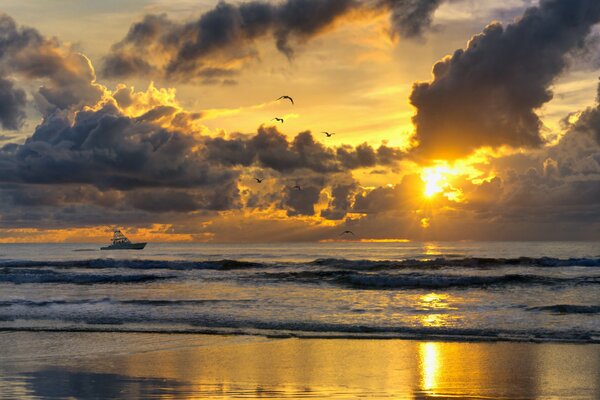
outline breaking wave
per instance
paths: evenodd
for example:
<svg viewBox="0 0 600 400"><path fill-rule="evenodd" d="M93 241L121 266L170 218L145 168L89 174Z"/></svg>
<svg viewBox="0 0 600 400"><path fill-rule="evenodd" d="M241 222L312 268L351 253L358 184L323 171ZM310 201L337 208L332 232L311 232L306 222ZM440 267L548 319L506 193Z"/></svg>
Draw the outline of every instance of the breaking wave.
<svg viewBox="0 0 600 400"><path fill-rule="evenodd" d="M61 299L37 301L22 299L16 299L0 301L0 307L22 306L31 307L44 307L58 305L89 305L105 303L110 304L135 305L156 307L167 306L202 305L224 303L242 303L253 302L256 300L246 299L248 300L213 299L169 300L142 299L122 300L117 300L109 298L102 298L98 299L90 299L68 300Z"/></svg>
<svg viewBox="0 0 600 400"><path fill-rule="evenodd" d="M296 283L315 284L326 284L339 285L356 289L417 289L422 288L427 289L460 288L517 285L581 285L600 284L600 276L579 276L570 278L545 276L528 274L480 275L459 275L420 273L375 273L371 272L365 273L354 271L294 271L290 272L276 272L250 276L243 279L263 279L277 281L287 281Z"/></svg>
<svg viewBox="0 0 600 400"><path fill-rule="evenodd" d="M600 314L600 305L579 305L561 304L554 305L535 307L531 307L526 310L531 311L537 311L548 312L558 314Z"/></svg>
<svg viewBox="0 0 600 400"><path fill-rule="evenodd" d="M84 285L89 284L110 284L133 283L142 283L174 278L174 276L170 275L139 274L125 275L117 275L113 274L109 275L82 273L64 273L45 269L41 269L23 268L25 269L9 270L5 269L0 272L0 282L5 282L17 284L40 283L60 283Z"/></svg>
<svg viewBox="0 0 600 400"><path fill-rule="evenodd" d="M281 265L296 265L317 266L335 269L364 270L378 270L412 268L446 268L450 267L471 268L491 268L501 266L563 267L600 267L600 258L576 258L562 259L549 257L533 258L526 257L514 258L479 258L471 257L465 258L440 257L432 259L409 259L394 261L352 260L335 258L319 259L306 263L267 263L231 260L227 259L215 261L172 261L141 259L94 259L67 261L38 261L16 260L0 260L0 268L43 267L66 268L93 268L97 269L116 268L143 269L162 269L185 270L204 269L225 270L256 269Z"/></svg>

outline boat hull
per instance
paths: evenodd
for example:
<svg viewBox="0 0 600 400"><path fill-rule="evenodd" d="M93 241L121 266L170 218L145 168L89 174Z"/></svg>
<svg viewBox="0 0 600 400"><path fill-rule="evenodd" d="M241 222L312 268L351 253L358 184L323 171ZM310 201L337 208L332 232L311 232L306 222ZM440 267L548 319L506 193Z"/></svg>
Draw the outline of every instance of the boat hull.
<svg viewBox="0 0 600 400"><path fill-rule="evenodd" d="M147 243L145 242L143 243L134 243L120 244L110 245L105 247L101 247L101 250L140 250L144 249Z"/></svg>

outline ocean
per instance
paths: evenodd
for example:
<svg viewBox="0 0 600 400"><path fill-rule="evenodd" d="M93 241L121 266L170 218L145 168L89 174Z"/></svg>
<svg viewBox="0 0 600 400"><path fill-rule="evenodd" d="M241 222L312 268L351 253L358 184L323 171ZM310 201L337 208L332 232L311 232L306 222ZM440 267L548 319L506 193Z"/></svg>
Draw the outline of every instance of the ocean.
<svg viewBox="0 0 600 400"><path fill-rule="evenodd" d="M589 242L535 242L373 243L338 242L334 243L234 244L151 243L142 251L99 251L101 244L0 244L0 331L174 333L188 334L255 335L266 337L335 338L389 338L458 341L487 341L600 343L600 244Z"/></svg>

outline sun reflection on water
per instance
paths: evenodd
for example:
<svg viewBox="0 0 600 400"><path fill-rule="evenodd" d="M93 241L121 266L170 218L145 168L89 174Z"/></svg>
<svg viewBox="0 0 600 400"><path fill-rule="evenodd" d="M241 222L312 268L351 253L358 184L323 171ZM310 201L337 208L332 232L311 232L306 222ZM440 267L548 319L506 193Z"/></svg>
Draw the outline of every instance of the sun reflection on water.
<svg viewBox="0 0 600 400"><path fill-rule="evenodd" d="M440 247L434 243L425 243L423 246L423 253L426 255L439 255L441 254Z"/></svg>
<svg viewBox="0 0 600 400"><path fill-rule="evenodd" d="M451 299L450 295L446 294L440 294L432 292L421 296L418 298L417 309L424 311L429 311L431 312L420 316L419 320L422 326L429 327L439 327L448 325L450 321L456 318L456 317L450 314L450 311L457 310L457 308L450 305L449 302Z"/></svg>

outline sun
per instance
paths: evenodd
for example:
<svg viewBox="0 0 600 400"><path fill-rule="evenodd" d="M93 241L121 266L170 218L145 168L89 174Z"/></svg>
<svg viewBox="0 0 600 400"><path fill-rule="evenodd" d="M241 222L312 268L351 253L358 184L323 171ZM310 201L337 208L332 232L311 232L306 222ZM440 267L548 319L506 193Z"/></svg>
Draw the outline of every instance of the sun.
<svg viewBox="0 0 600 400"><path fill-rule="evenodd" d="M421 178L425 184L424 193L425 197L430 198L439 193L442 193L449 184L447 180L445 175L449 172L446 167L438 166L437 167L427 168L423 169L421 176Z"/></svg>

